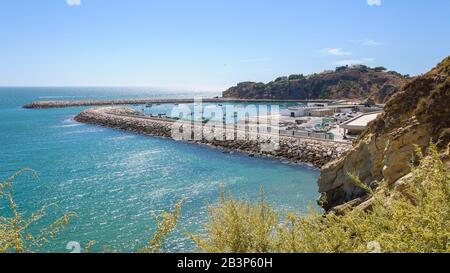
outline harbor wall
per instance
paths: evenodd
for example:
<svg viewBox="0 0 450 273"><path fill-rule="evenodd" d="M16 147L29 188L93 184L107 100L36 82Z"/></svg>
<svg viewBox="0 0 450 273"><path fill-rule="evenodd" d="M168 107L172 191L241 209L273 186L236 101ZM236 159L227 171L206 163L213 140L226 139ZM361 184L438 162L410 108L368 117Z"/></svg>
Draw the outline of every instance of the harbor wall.
<svg viewBox="0 0 450 273"><path fill-rule="evenodd" d="M204 137L200 139L187 141L192 143L202 144L222 149L226 152L240 152L248 154L250 156L260 156L285 160L295 163L304 163L319 168L325 164L336 158L349 149L351 145L337 142L316 140L304 138L283 136L277 136L277 140L279 144L278 149L274 150L268 150L263 148L264 144L268 142L267 138L254 139L247 136L236 140L224 140L208 139ZM99 108L87 109L75 117L75 120L79 122L123 130L140 134L168 138L172 138L172 129L174 125L174 121L172 120L140 116L136 111L126 108L103 107Z"/></svg>
<svg viewBox="0 0 450 273"><path fill-rule="evenodd" d="M122 99L120 100L61 100L39 101L32 102L23 106L23 108L30 109L38 109L61 108L92 106L111 106L124 105L162 104L175 103L184 104L194 103L196 99ZM198 98L204 103L250 103L248 102L257 103L276 103L299 102L331 102L331 100L295 100L287 99L285 100L281 99L277 100L265 99L257 99L211 98Z"/></svg>

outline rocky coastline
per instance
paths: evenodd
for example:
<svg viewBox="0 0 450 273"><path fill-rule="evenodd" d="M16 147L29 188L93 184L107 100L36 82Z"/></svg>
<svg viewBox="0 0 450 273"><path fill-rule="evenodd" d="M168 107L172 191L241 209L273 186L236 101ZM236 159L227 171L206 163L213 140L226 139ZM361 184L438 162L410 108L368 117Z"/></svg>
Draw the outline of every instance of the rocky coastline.
<svg viewBox="0 0 450 273"><path fill-rule="evenodd" d="M338 67L335 71L327 71L310 75L294 74L287 77L280 77L268 83L254 82L242 82L230 88L223 92L223 98L258 99L342 99L363 101L368 100L382 104L386 102L391 96L399 91L401 86L410 78L406 75L402 75L394 71L388 71L383 67L370 68L364 65Z"/></svg>
<svg viewBox="0 0 450 273"><path fill-rule="evenodd" d="M425 151L431 143L436 144L442 160L448 165L450 161L450 107L450 57L448 57L426 74L416 77L403 86L401 91L393 96L386 104L384 113L371 123L367 129L354 144L352 148L345 155L323 167L318 182L325 210L342 211L350 207L368 208L373 200L364 189L354 183L349 174L356 175L365 185L376 189L381 181L385 189L400 189L411 174L412 167L417 160L416 155L417 150Z"/></svg>
<svg viewBox="0 0 450 273"><path fill-rule="evenodd" d="M202 144L222 149L226 151L234 151L244 153L252 156L265 157L288 161L293 163L302 164L306 164L318 168L337 158L351 147L349 144L303 138L279 136L279 149L271 151L267 151L261 148L264 140L252 140L248 139L230 140L209 140L205 138L189 141L190 143ZM145 135L168 138L172 138L172 128L174 121L166 119L143 117L133 110L128 108L120 107L103 107L84 110L74 118L78 122L107 127Z"/></svg>

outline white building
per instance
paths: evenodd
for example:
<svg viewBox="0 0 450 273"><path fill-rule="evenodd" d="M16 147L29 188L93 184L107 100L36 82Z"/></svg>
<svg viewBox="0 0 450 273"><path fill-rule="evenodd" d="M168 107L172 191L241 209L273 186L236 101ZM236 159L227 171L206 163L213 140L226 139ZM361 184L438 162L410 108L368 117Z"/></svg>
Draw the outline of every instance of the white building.
<svg viewBox="0 0 450 273"><path fill-rule="evenodd" d="M321 107L307 107L300 106L296 107L290 107L287 109L281 111L281 115L283 116L294 117L298 117L311 116L311 112L315 110L324 109Z"/></svg>
<svg viewBox="0 0 450 273"><path fill-rule="evenodd" d="M340 127L344 129L345 130L345 134L354 135L358 135L362 133L367 127L368 124L372 121L376 119L383 112L378 112L376 113L372 113L364 114L360 115L341 124Z"/></svg>
<svg viewBox="0 0 450 273"><path fill-rule="evenodd" d="M307 106L310 107L320 107L324 108L328 107L328 103L320 103L314 102L312 103L307 103Z"/></svg>

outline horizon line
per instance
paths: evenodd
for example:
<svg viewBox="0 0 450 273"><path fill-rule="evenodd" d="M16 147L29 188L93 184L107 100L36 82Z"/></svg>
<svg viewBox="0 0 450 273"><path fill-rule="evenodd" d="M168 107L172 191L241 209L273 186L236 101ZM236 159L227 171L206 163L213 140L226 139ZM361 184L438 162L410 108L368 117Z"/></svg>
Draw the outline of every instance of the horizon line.
<svg viewBox="0 0 450 273"><path fill-rule="evenodd" d="M156 89L153 91L160 91L169 92L173 91L190 92L211 92L209 93L217 92L221 92L227 89L213 90L215 88L200 88L202 87L197 88L187 87L184 89L180 87L165 87L161 86L161 87L156 86L144 85L87 85L0 85L0 88L135 88Z"/></svg>

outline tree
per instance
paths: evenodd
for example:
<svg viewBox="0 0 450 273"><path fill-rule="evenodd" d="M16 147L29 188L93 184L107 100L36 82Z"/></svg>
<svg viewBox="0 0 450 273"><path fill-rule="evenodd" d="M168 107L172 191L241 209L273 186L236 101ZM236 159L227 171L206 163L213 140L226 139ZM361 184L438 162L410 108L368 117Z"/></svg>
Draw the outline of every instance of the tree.
<svg viewBox="0 0 450 273"><path fill-rule="evenodd" d="M379 67L375 67L374 70L374 71L378 72L382 72L388 70L384 67L380 66Z"/></svg>
<svg viewBox="0 0 450 273"><path fill-rule="evenodd" d="M342 66L336 67L335 71L338 72L342 72L347 70L348 69L348 65L344 66Z"/></svg>

